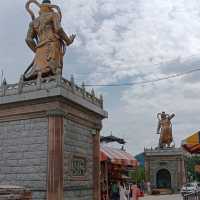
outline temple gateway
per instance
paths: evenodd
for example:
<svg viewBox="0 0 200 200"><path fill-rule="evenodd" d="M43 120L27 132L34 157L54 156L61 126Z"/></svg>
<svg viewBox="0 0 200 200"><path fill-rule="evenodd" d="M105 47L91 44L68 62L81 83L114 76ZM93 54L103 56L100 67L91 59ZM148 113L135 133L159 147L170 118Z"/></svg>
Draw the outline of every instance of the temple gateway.
<svg viewBox="0 0 200 200"><path fill-rule="evenodd" d="M164 112L158 113L157 117L158 119L158 123L157 134L160 134L159 142L157 147L155 149L151 148L147 148L144 150L145 158L145 173L146 181L150 183L153 189L152 192L156 194L166 194L177 193L181 190L182 185L186 183L186 173L185 158L185 154L182 148L176 148L173 140L172 125L171 121L175 114L167 114Z"/></svg>

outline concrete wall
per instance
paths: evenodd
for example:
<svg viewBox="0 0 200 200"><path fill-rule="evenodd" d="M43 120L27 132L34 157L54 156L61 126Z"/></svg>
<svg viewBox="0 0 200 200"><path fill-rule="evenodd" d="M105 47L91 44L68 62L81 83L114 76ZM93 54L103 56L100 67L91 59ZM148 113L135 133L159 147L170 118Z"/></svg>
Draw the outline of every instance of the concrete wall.
<svg viewBox="0 0 200 200"><path fill-rule="evenodd" d="M47 156L48 144L48 118L39 118L37 119L30 119L17 121L5 122L0 122L0 185L12 185L23 186L26 188L30 188L33 192L33 200L42 200L46 199L47 177L47 172L48 160Z"/></svg>
<svg viewBox="0 0 200 200"><path fill-rule="evenodd" d="M64 191L64 199L67 200L93 200L93 146L92 129L90 129L84 126L78 124L69 120L65 119L64 122ZM86 159L86 172L84 177L73 177L71 167L73 156L79 156L84 159Z"/></svg>

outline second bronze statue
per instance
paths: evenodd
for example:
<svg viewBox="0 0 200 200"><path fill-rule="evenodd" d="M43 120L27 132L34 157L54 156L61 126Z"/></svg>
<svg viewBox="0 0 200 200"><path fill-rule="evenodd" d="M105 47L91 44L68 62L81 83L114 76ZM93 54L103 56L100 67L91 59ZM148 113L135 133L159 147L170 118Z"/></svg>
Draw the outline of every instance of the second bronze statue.
<svg viewBox="0 0 200 200"><path fill-rule="evenodd" d="M168 149L173 141L172 126L171 119L176 115L174 114L170 114L172 115L167 114L164 112L157 114L158 122L157 134L160 134L159 145L160 148L164 148L167 144Z"/></svg>
<svg viewBox="0 0 200 200"><path fill-rule="evenodd" d="M59 7L51 4L50 0L44 0L41 4L35 0L29 0L26 5L26 8L32 18L32 22L30 23L26 39L28 45L35 54L35 57L32 63L24 73L24 80L31 80L36 79L39 75L43 77L54 75L58 73L62 73L63 65L63 57L65 53L65 48L73 43L74 39L75 39L75 35L68 36L63 29L61 25L62 15ZM34 12L29 8L32 3L36 4L39 8L39 16L35 18Z"/></svg>

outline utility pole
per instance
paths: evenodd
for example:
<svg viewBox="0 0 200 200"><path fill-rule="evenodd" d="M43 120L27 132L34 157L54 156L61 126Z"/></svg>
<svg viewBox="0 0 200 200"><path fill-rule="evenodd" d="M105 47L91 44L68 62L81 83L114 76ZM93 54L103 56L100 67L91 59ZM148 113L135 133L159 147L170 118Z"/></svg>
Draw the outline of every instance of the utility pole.
<svg viewBox="0 0 200 200"><path fill-rule="evenodd" d="M1 86L3 83L3 79L4 73L2 68L1 73Z"/></svg>

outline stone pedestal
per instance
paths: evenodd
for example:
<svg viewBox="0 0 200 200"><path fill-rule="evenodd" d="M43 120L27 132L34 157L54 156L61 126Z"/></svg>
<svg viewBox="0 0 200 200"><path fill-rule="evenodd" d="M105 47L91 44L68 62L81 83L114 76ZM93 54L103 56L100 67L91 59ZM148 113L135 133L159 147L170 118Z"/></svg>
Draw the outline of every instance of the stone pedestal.
<svg viewBox="0 0 200 200"><path fill-rule="evenodd" d="M0 185L15 185L29 188L32 193L32 200L100 200L99 159L99 153L100 131L102 127L102 119L107 117L107 113L103 109L103 103L102 98L95 97L94 92L90 93L86 92L85 88L79 88L72 82L66 80L59 76L11 85L3 85L0 89Z"/></svg>
<svg viewBox="0 0 200 200"><path fill-rule="evenodd" d="M186 182L184 153L181 148L171 148L167 149L145 149L145 171L146 181L150 181L152 188L161 189L168 189L172 190L172 192L176 193L181 190L182 185Z"/></svg>

